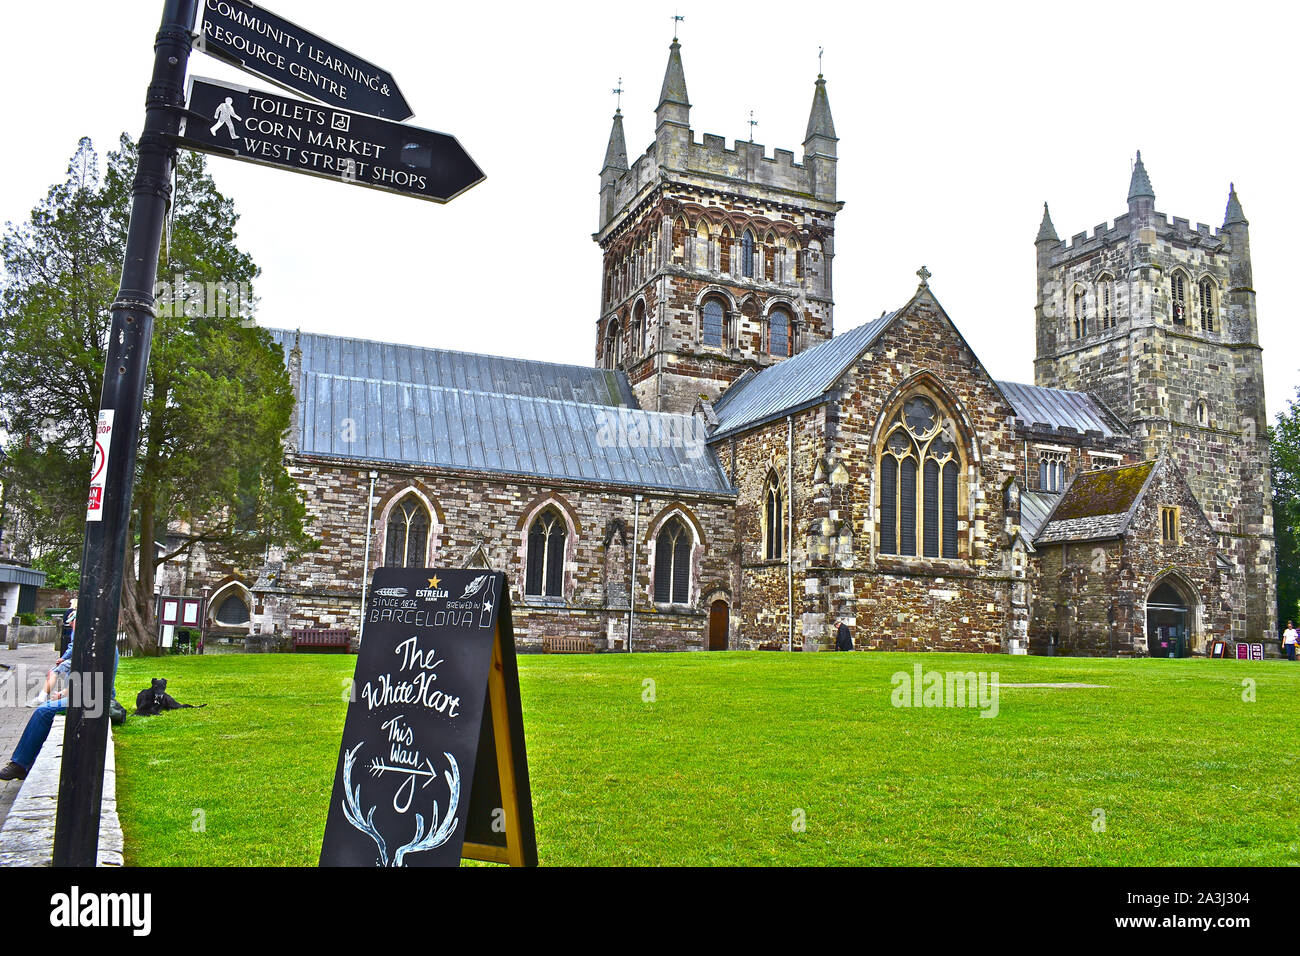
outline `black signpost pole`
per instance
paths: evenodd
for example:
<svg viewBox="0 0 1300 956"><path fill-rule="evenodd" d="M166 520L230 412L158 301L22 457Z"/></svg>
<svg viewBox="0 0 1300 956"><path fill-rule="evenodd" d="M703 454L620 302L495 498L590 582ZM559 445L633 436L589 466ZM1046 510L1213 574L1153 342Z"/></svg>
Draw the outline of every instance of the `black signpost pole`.
<svg viewBox="0 0 1300 956"><path fill-rule="evenodd" d="M81 569L79 605L71 666L73 679L67 714L53 853L55 866L94 866L96 862L105 756L109 718L107 699L112 686L124 564L127 556L136 455L154 316L154 286L176 155L174 137L178 134L184 102L185 76L198 0L165 0L161 27L156 37L154 66L146 103L146 121L140 140L131 214L119 292L113 305L96 442L96 476L92 478ZM142 529L142 560L149 560L150 529Z"/></svg>

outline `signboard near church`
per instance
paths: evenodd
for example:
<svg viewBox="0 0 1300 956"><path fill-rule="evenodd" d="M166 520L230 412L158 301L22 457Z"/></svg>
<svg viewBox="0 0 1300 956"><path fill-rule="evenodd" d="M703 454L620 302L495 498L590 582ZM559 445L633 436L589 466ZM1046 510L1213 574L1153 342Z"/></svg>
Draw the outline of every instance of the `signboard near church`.
<svg viewBox="0 0 1300 956"><path fill-rule="evenodd" d="M365 628L344 728L320 859L321 866L456 866L463 857L530 866L537 862L507 581L504 574L469 570L380 568L375 572L367 604Z"/></svg>
<svg viewBox="0 0 1300 956"><path fill-rule="evenodd" d="M203 0L201 23L195 43L198 49L285 88L334 106L400 122L414 115L390 73L270 11L245 0Z"/></svg>
<svg viewBox="0 0 1300 956"><path fill-rule="evenodd" d="M191 149L441 203L447 202L485 178L483 172L453 136L211 79L191 77L188 82L188 115L181 129L181 144Z"/></svg>

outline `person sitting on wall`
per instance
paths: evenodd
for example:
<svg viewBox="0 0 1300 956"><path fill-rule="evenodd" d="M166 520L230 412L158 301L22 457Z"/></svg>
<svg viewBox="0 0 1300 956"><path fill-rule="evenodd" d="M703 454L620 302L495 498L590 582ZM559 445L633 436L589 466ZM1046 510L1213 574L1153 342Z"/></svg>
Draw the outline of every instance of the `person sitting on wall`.
<svg viewBox="0 0 1300 956"><path fill-rule="evenodd" d="M49 734L54 718L67 710L67 688L49 692L53 679L60 674L66 678L71 670L72 645L71 641L59 662L47 677L46 690L42 695L49 693L49 699L37 706L29 719L9 762L0 771L0 781L20 780L25 779ZM102 701L106 709L115 696L115 677L118 660L116 647L109 696Z"/></svg>

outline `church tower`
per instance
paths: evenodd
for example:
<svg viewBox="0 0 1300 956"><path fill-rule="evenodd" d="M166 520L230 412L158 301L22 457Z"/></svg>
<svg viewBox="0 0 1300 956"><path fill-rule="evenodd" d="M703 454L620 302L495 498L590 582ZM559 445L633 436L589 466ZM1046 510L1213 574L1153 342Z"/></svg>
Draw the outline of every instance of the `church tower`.
<svg viewBox="0 0 1300 956"><path fill-rule="evenodd" d="M1228 579L1234 641L1276 639L1276 578L1262 361L1246 219L1234 186L1230 186L1223 226L1216 228L1156 212L1154 189L1139 152L1132 171L1126 213L1064 243L1057 235L1046 206L1037 238L1036 384L1094 393L1124 420L1150 459L1166 452L1178 464L1219 537L1221 570Z"/></svg>
<svg viewBox="0 0 1300 956"><path fill-rule="evenodd" d="M615 114L601 174L599 228L593 236L603 252L603 276L596 342L597 365L626 370L643 409L690 413L702 396L713 401L747 369L761 369L832 337L832 270L835 216L843 204L836 200L837 142L824 78L818 74L800 164L791 151L778 149L768 158L762 144L738 140L730 150L721 136L706 134L696 143L689 125L690 107L679 43L674 37L656 111L655 138L644 154L628 165L621 109Z"/></svg>

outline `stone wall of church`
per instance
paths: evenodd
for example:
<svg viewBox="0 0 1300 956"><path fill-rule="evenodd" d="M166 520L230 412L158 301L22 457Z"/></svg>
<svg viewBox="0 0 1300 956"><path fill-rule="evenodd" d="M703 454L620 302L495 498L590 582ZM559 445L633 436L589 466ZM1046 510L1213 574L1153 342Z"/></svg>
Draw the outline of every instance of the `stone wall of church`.
<svg viewBox="0 0 1300 956"><path fill-rule="evenodd" d="M1217 535L1200 513L1195 496L1178 472L1166 464L1159 467L1124 539L1043 545L1034 557L1039 582L1034 600L1030 632L1031 652L1046 653L1050 642L1059 654L1126 656L1145 656L1150 653L1145 607L1150 592L1169 574L1173 585L1196 612L1189 617L1189 645L1193 653L1203 653L1209 639L1231 639L1233 617L1243 615L1233 604L1239 598L1232 574L1220 571L1215 560ZM1179 508L1180 543L1174 544L1162 540L1161 506Z"/></svg>
<svg viewBox="0 0 1300 956"><path fill-rule="evenodd" d="M1014 568L1003 487L1018 474L1020 450L1010 407L927 293L914 302L843 376L832 403L795 415L794 528L796 647L828 647L836 616L848 622L859 648L998 651L1027 628L1023 566ZM959 428L979 446L979 457L969 453L959 530L963 542L958 560L877 554L878 511L875 504L877 427L883 414L916 389L925 389L961 420ZM715 444L739 491L736 535L743 561L741 646L783 646L786 640L787 579L784 563L760 561L763 489L770 471L783 477L788 424L783 419Z"/></svg>
<svg viewBox="0 0 1300 956"><path fill-rule="evenodd" d="M831 643L820 576L812 572L825 505L814 492L814 482L825 460L825 409L819 407L793 415L793 502L788 498L788 449L791 445L791 425L784 419L720 442L715 446L724 469L739 492L735 516L735 538L741 577L736 646L743 649L784 649L791 644L790 620L793 609L793 648L815 650ZM788 544L781 556L769 558L765 555L765 496L771 479L780 486L784 513L793 505L793 524L783 521L784 537ZM789 559L793 559L793 606L791 602Z"/></svg>
<svg viewBox="0 0 1300 956"><path fill-rule="evenodd" d="M627 584L634 522L638 531L634 649L690 650L706 648L709 605L715 600L733 601L737 585L732 562L734 500L728 496L679 495L642 489L639 522L634 521L634 491L576 483L553 484L374 464L380 475L376 483L370 547L370 570L384 561L386 519L390 507L412 491L433 511L428 560L431 566L485 566L508 573L517 643L521 652L539 650L544 636L579 636L591 639L599 651L625 647L628 617ZM290 472L305 492L312 531L322 546L294 563L273 560L267 568L249 569L244 578L254 583L255 629L267 634L305 627L340 627L357 631L365 556L368 470L300 456L290 463ZM555 505L566 522L565 580L562 598L542 598L523 595L527 524L546 505ZM655 605L653 587L655 536L664 521L679 513L697 540L692 550L690 602L683 606Z"/></svg>

